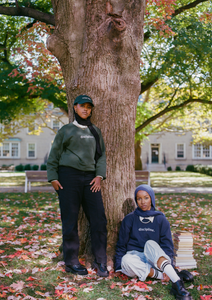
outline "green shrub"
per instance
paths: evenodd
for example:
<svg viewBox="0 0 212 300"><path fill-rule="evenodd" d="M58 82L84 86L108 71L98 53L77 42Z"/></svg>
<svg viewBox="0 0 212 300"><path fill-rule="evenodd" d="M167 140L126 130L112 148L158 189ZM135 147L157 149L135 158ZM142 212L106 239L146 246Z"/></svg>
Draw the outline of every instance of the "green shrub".
<svg viewBox="0 0 212 300"><path fill-rule="evenodd" d="M32 168L32 170L38 170L39 168L39 166L37 165L33 165Z"/></svg>
<svg viewBox="0 0 212 300"><path fill-rule="evenodd" d="M47 170L47 165L45 164L41 164L40 170Z"/></svg>
<svg viewBox="0 0 212 300"><path fill-rule="evenodd" d="M187 165L186 170L186 171L190 172L194 172L194 165Z"/></svg>
<svg viewBox="0 0 212 300"><path fill-rule="evenodd" d="M22 164L18 164L20 165L15 166L15 170L18 171L23 171L24 170L24 166Z"/></svg>
<svg viewBox="0 0 212 300"><path fill-rule="evenodd" d="M168 168L167 166L167 171L172 171L172 167L170 165Z"/></svg>
<svg viewBox="0 0 212 300"><path fill-rule="evenodd" d="M181 171L181 170L180 166L176 166L175 171Z"/></svg>
<svg viewBox="0 0 212 300"><path fill-rule="evenodd" d="M194 166L194 171L197 172L201 173L202 165L201 164L197 164L195 165Z"/></svg>
<svg viewBox="0 0 212 300"><path fill-rule="evenodd" d="M31 165L30 164L26 164L24 167L24 170L31 170Z"/></svg>

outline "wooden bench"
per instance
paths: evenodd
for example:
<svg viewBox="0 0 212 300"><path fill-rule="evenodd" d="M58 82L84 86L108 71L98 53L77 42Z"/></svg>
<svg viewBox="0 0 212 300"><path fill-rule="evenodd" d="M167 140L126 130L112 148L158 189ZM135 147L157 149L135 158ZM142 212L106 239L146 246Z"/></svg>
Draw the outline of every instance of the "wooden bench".
<svg viewBox="0 0 212 300"><path fill-rule="evenodd" d="M136 181L140 181L143 182L143 181L147 182L147 183L150 187L150 173L149 171L139 170L135 170Z"/></svg>
<svg viewBox="0 0 212 300"><path fill-rule="evenodd" d="M27 191L27 187L29 182L29 190L31 190L31 182L45 182L49 181L47 179L47 171L25 171L25 194Z"/></svg>

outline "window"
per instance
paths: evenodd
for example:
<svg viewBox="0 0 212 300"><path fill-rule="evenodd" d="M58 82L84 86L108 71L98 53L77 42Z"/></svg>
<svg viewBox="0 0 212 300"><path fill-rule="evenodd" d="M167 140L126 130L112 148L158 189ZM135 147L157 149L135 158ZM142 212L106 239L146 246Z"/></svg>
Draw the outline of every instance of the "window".
<svg viewBox="0 0 212 300"><path fill-rule="evenodd" d="M36 148L35 143L28 143L27 156L29 158L36 158Z"/></svg>
<svg viewBox="0 0 212 300"><path fill-rule="evenodd" d="M20 143L14 142L6 142L2 143L2 146L0 146L0 157L3 158L19 158L20 154Z"/></svg>
<svg viewBox="0 0 212 300"><path fill-rule="evenodd" d="M198 144L193 145L193 158L210 159L212 158L212 147L207 145L203 145L198 143Z"/></svg>
<svg viewBox="0 0 212 300"><path fill-rule="evenodd" d="M176 158L180 159L185 158L185 144L183 143L181 144L176 144Z"/></svg>
<svg viewBox="0 0 212 300"><path fill-rule="evenodd" d="M8 143L4 143L3 146L3 152L2 150L3 154L3 157L9 157L10 155L10 144Z"/></svg>
<svg viewBox="0 0 212 300"><path fill-rule="evenodd" d="M203 158L209 158L210 156L210 146L204 146L204 144L202 148L203 154Z"/></svg>
<svg viewBox="0 0 212 300"><path fill-rule="evenodd" d="M56 133L60 128L60 121L58 120L52 120L52 128Z"/></svg>

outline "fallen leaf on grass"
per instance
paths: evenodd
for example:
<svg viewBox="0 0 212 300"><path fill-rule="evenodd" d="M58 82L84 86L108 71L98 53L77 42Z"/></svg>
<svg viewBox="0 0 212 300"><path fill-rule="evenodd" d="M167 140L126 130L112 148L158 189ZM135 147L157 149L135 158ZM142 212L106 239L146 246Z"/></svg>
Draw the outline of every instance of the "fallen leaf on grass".
<svg viewBox="0 0 212 300"><path fill-rule="evenodd" d="M84 290L82 291L87 293L93 290L92 286L89 287L84 289Z"/></svg>
<svg viewBox="0 0 212 300"><path fill-rule="evenodd" d="M8 264L4 261L0 261L0 264L4 267Z"/></svg>
<svg viewBox="0 0 212 300"><path fill-rule="evenodd" d="M207 255L212 255L212 247L209 248L205 250L207 251L205 251Z"/></svg>
<svg viewBox="0 0 212 300"><path fill-rule="evenodd" d="M14 283L10 285L14 290L15 288L15 291L22 290L24 286L24 282L22 281L17 281L17 283Z"/></svg>
<svg viewBox="0 0 212 300"><path fill-rule="evenodd" d="M212 295L204 295L199 297L201 298L199 299L204 300L211 300L212 299Z"/></svg>
<svg viewBox="0 0 212 300"><path fill-rule="evenodd" d="M112 284L110 287L110 289L114 289L116 285L117 284L113 283Z"/></svg>
<svg viewBox="0 0 212 300"><path fill-rule="evenodd" d="M147 298L145 296L141 295L140 295L134 300L145 300Z"/></svg>
<svg viewBox="0 0 212 300"><path fill-rule="evenodd" d="M198 276L200 274L196 271L192 271L191 274L194 276Z"/></svg>
<svg viewBox="0 0 212 300"><path fill-rule="evenodd" d="M28 281L33 281L37 279L38 278L32 277L30 275L30 277L25 280Z"/></svg>
<svg viewBox="0 0 212 300"><path fill-rule="evenodd" d="M188 288L187 286L187 289L193 289L194 287L193 283L192 286L191 284Z"/></svg>
<svg viewBox="0 0 212 300"><path fill-rule="evenodd" d="M200 284L197 288L197 290L202 290L203 288L202 284Z"/></svg>
<svg viewBox="0 0 212 300"><path fill-rule="evenodd" d="M49 292L43 293L39 291L35 291L35 294L45 297L50 297L50 293Z"/></svg>
<svg viewBox="0 0 212 300"><path fill-rule="evenodd" d="M0 293L0 298L6 298L7 294L4 292L2 293Z"/></svg>

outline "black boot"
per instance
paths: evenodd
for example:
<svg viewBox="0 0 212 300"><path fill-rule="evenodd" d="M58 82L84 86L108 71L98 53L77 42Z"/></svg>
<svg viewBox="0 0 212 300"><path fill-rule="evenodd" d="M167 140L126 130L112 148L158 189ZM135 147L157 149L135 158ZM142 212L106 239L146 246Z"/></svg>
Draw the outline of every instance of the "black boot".
<svg viewBox="0 0 212 300"><path fill-rule="evenodd" d="M172 287L170 293L175 296L176 299L181 300L192 300L192 298L189 292L185 289L184 284L182 280L178 280L177 282L173 283L172 282Z"/></svg>
<svg viewBox="0 0 212 300"><path fill-rule="evenodd" d="M176 272L182 281L183 280L185 282L192 282L194 281L194 277L193 276L189 271L185 270L180 271L180 273L176 268L175 270Z"/></svg>
<svg viewBox="0 0 212 300"><path fill-rule="evenodd" d="M67 265L65 266L65 270L66 272L70 272L77 275L87 275L88 273L87 269L82 265L79 263L80 264L72 265Z"/></svg>
<svg viewBox="0 0 212 300"><path fill-rule="evenodd" d="M98 263L97 264L96 259L93 263L92 267L97 270L97 275L101 277L108 277L109 275L109 273L107 269L107 265L102 263Z"/></svg>

